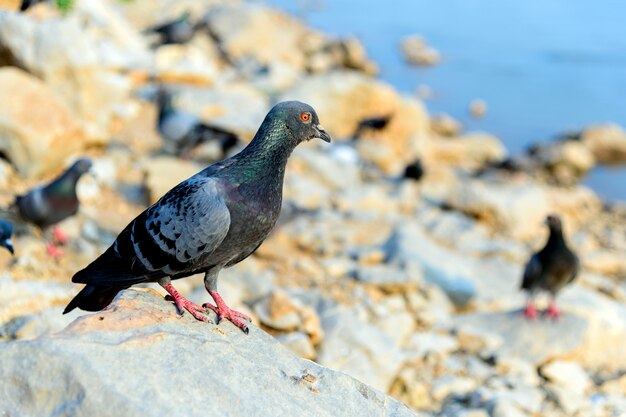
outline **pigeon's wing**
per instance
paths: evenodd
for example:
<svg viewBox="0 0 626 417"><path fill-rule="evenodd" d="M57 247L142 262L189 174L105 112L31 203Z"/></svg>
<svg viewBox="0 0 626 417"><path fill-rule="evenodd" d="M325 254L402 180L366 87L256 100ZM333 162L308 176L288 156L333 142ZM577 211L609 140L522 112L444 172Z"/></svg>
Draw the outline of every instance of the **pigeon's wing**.
<svg viewBox="0 0 626 417"><path fill-rule="evenodd" d="M542 266L538 256L536 254L531 257L525 268L521 288L522 289L530 290L538 281L541 276L542 272Z"/></svg>
<svg viewBox="0 0 626 417"><path fill-rule="evenodd" d="M230 229L230 213L223 199L218 181L213 178L196 175L167 192L160 200L130 223L118 237L112 246L103 255L82 271L73 276L73 282L96 284L106 286L128 286L136 283L156 280L162 277L180 274L201 267L197 263L202 256L213 252L221 243Z"/></svg>
<svg viewBox="0 0 626 417"><path fill-rule="evenodd" d="M574 254L573 255L573 264L571 274L566 284L568 284L572 282L577 276L580 270L580 262L578 257Z"/></svg>

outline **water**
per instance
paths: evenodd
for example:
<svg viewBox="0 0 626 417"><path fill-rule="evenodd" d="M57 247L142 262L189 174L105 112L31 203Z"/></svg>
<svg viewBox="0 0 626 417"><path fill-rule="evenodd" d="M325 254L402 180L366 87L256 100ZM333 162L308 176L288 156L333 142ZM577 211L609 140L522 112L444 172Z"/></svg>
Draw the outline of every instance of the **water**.
<svg viewBox="0 0 626 417"><path fill-rule="evenodd" d="M549 0L542 2L483 0L445 0L431 1L407 0L382 1L366 0L336 0L320 1L267 0L272 4L301 17L312 26L330 34L341 35L354 34L363 41L370 55L381 67L380 78L390 83L403 92L414 93L418 85L426 85L434 90L435 97L425 102L432 113L446 112L463 122L466 130L484 130L498 135L512 154L522 151L531 143L550 140L565 131L576 130L590 123L615 122L626 127L626 24L626 2L619 0L592 1L588 0ZM405 65L398 47L399 39L410 34L420 34L443 55L442 63L429 69ZM626 168L597 168L584 181L607 200L626 200ZM475 98L484 99L488 105L487 117L479 120L469 117L468 103Z"/></svg>

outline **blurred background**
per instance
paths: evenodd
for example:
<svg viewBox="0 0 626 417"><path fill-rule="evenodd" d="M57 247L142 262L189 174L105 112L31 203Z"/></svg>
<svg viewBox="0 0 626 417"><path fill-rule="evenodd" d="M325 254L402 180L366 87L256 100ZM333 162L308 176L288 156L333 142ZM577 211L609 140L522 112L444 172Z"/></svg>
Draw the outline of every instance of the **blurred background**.
<svg viewBox="0 0 626 417"><path fill-rule="evenodd" d="M86 312L60 313L78 289L70 277L106 250L126 224L175 185L211 164L240 151L250 141L270 108L279 101L296 99L313 105L334 143L302 143L291 156L285 177L282 214L274 231L253 256L220 274L219 289L229 306L251 315L254 322L296 355L346 373L407 404L420 415L453 417L626 416L626 114L623 97L626 86L626 6L619 2L551 1L546 3L444 0L437 2L395 1L89 0L29 2L0 0L0 217L13 221L14 231L0 227L0 289L0 348L57 332ZM523 316L527 295L519 288L529 258L546 244L549 232L544 221L549 214L561 216L565 240L580 260L580 274L556 296L562 315L557 321L546 314L550 295L537 296L538 316L534 320ZM16 196L37 195L50 183L50 222L37 221L16 203ZM174 282L177 289L194 303L208 302L202 274ZM82 328L94 341L106 340L97 326ZM70 386L71 373L58 372L59 386ZM51 393L47 404L64 404L63 393ZM109 365L92 356L90 367L106 370ZM71 332L64 334L69 345L81 347ZM129 299L124 310L142 316ZM12 234L13 255L6 242L5 230ZM115 332L115 309L109 315Z"/></svg>

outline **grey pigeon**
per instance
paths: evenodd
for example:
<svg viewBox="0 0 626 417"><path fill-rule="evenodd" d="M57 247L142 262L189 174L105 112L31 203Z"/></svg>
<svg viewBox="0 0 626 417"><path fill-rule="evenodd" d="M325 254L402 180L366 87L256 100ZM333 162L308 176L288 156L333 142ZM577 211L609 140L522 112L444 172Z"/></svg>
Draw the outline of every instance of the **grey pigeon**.
<svg viewBox="0 0 626 417"><path fill-rule="evenodd" d="M154 26L145 30L144 33L154 33L158 34L160 38L158 42L153 45L153 47L161 45L172 44L184 44L192 39L198 27L194 25L190 22L190 13L186 11L177 18L177 19Z"/></svg>
<svg viewBox="0 0 626 417"><path fill-rule="evenodd" d="M219 294L217 288L217 278L221 269L236 264L251 255L262 243L275 225L281 209L283 181L287 161L294 148L301 142L315 138L330 142L331 138L323 129L313 108L301 102L291 101L279 103L270 110L250 144L238 154L211 166L179 184L136 218L119 234L112 246L88 266L74 275L72 282L87 284L65 309L65 314L77 307L89 311L98 311L106 307L119 291L138 283L157 282L168 292L181 314L186 310L200 321L208 320L200 313L210 309L216 312L219 320L226 318L247 333L249 328L238 318L248 319L245 315L229 308ZM170 281L198 273L205 273L205 287L217 305L206 304L201 307L190 302L180 295Z"/></svg>
<svg viewBox="0 0 626 417"><path fill-rule="evenodd" d="M13 227L12 223L4 219L0 218L0 245L8 250L12 254L14 254L14 249L11 237L13 233Z"/></svg>
<svg viewBox="0 0 626 417"><path fill-rule="evenodd" d="M85 157L74 162L72 166L48 184L35 187L24 195L16 197L15 202L6 213L15 221L30 223L44 230L54 225L54 242L48 245L48 253L53 256L59 256L61 253L54 243L63 244L68 239L56 224L75 214L80 206L76 191L77 182L84 173L88 172L92 165L91 161Z"/></svg>
<svg viewBox="0 0 626 417"><path fill-rule="evenodd" d="M531 319L537 317L537 311L534 304L534 296L537 291L542 290L550 292L552 299L546 314L555 319L561 316L555 301L556 294L565 286L573 281L579 272L579 261L577 256L567 245L563 235L561 219L556 215L547 216L546 222L550 233L547 242L543 248L532 256L525 268L521 288L529 293L529 299L523 315Z"/></svg>
<svg viewBox="0 0 626 417"><path fill-rule="evenodd" d="M171 94L163 89L160 89L157 95L157 102L159 110L157 127L159 132L165 141L165 147L168 152L180 155L186 155L195 147L203 143L214 141L218 142L224 155L233 147L237 145L238 139L236 134L215 126L211 126L201 121L198 117L183 111L179 110L174 107Z"/></svg>

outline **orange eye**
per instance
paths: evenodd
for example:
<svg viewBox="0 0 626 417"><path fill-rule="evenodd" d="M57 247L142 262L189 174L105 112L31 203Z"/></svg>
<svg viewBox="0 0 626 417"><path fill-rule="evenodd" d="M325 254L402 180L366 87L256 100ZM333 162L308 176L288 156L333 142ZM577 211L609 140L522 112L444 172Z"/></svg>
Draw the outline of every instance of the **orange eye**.
<svg viewBox="0 0 626 417"><path fill-rule="evenodd" d="M301 113L300 117L303 122L309 122L311 118L311 114L307 112L302 112L304 113Z"/></svg>

